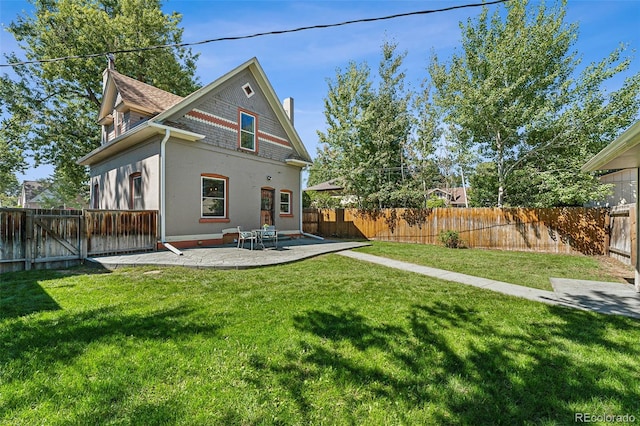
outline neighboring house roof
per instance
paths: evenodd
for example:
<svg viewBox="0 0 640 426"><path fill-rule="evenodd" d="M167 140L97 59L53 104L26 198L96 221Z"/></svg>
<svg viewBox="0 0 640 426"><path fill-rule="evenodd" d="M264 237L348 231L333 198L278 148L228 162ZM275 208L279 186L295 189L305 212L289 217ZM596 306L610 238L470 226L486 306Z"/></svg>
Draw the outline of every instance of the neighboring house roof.
<svg viewBox="0 0 640 426"><path fill-rule="evenodd" d="M92 165L114 154L124 150L154 134L162 134L168 131L175 137L190 140L204 139L204 135L200 135L177 128L171 125L172 121L194 109L199 100L219 87L224 83L246 69L252 74L283 127L297 155L291 156L286 162L293 165L302 166L311 164L312 160L297 132L274 91L256 57L254 57L221 77L184 98L175 96L171 99L165 96L163 101L158 101L151 107L147 107L146 111L167 107L154 117L143 123L129 130L119 137L96 149L80 159L78 163L82 165ZM121 95L123 102L129 102L133 105L157 94L168 93L143 83L133 84L135 80L124 76L111 70L107 70L105 77L105 87L111 84L120 90L118 84L125 88L127 95ZM114 100L103 100L99 118L100 122L111 117L108 105L113 105ZM109 91L105 89L105 93L117 93L117 91ZM144 108L143 104L136 107Z"/></svg>
<svg viewBox="0 0 640 426"><path fill-rule="evenodd" d="M44 186L41 182L35 181L24 181L22 187L22 202L26 204L32 201L39 193L43 191L43 186Z"/></svg>
<svg viewBox="0 0 640 426"><path fill-rule="evenodd" d="M317 184L307 188L303 191L339 191L343 189L343 187L339 185L336 184L337 180L333 179L328 181Z"/></svg>
<svg viewBox="0 0 640 426"><path fill-rule="evenodd" d="M466 192L465 188L461 187L455 187L446 189L439 188L435 188L428 191L427 192L429 195L434 193L439 192L446 196L450 205L466 206L467 203Z"/></svg>
<svg viewBox="0 0 640 426"><path fill-rule="evenodd" d="M623 133L614 141L602 150L581 167L582 171L608 170L615 169L636 168L640 167L640 122L639 120Z"/></svg>

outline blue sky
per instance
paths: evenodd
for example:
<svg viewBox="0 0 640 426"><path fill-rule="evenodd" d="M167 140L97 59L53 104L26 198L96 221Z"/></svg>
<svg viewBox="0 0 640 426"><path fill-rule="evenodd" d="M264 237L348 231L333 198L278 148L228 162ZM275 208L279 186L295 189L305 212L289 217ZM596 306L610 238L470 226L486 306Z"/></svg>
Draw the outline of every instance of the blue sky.
<svg viewBox="0 0 640 426"><path fill-rule="evenodd" d="M408 51L404 64L408 86L418 89L425 76L431 53L435 52L441 60L448 58L459 47L460 37L459 22L476 17L481 8L468 8L454 11L400 18L389 20L242 40L211 43L193 47L193 51L200 54L197 73L201 83L206 84L254 56L258 58L280 99L292 96L295 100L295 125L310 154L315 157L318 144L317 130L325 130L324 101L327 91L327 79L333 79L338 68L344 69L350 61L367 62L375 73L380 57L380 47L385 40L398 42L398 51ZM183 42L194 42L218 37L246 35L262 32L331 23L467 4L476 1L415 1L411 0L381 1L346 1L336 0L314 1L266 1L165 0L163 10L168 13L175 11L182 14ZM566 21L579 23L579 38L575 48L587 64L604 58L621 43L628 44L630 49L640 50L640 0L568 0ZM18 50L17 44L4 28L25 10L32 10L28 1L0 0L0 7L0 51L4 53ZM51 167L42 167L18 176L20 180L47 177L51 172ZM635 52L635 59L627 76L640 71L640 52ZM620 88L624 75L608 83L611 90Z"/></svg>

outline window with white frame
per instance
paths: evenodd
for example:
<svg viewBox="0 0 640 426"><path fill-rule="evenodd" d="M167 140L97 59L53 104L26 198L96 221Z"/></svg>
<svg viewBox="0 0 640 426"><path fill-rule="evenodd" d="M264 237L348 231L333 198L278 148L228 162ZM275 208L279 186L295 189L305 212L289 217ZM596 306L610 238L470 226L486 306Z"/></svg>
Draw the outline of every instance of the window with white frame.
<svg viewBox="0 0 640 426"><path fill-rule="evenodd" d="M94 209L98 209L99 207L99 185L100 184L96 183L93 185L92 202L92 208Z"/></svg>
<svg viewBox="0 0 640 426"><path fill-rule="evenodd" d="M240 112L240 147L247 150L254 151L256 150L256 117L244 112Z"/></svg>
<svg viewBox="0 0 640 426"><path fill-rule="evenodd" d="M143 209L142 179L142 176L140 172L130 174L130 192L131 196L130 205L132 209L138 210Z"/></svg>
<svg viewBox="0 0 640 426"><path fill-rule="evenodd" d="M287 190L283 190L281 191L280 192L280 214L283 215L291 215L292 213L291 206L292 192Z"/></svg>
<svg viewBox="0 0 640 426"><path fill-rule="evenodd" d="M201 217L214 219L227 217L227 192L228 180L226 177L215 175L202 175L201 178L202 200L201 205Z"/></svg>

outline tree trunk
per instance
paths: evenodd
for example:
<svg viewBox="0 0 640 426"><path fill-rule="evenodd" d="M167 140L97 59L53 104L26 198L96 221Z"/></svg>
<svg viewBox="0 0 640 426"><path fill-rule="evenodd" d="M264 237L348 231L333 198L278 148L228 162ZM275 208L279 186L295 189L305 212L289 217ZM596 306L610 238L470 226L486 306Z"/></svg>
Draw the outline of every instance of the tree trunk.
<svg viewBox="0 0 640 426"><path fill-rule="evenodd" d="M497 207L502 209L503 205L504 187L505 180L504 157L504 147L501 138L500 131L496 135L497 161L497 165L498 181L499 185L498 192Z"/></svg>

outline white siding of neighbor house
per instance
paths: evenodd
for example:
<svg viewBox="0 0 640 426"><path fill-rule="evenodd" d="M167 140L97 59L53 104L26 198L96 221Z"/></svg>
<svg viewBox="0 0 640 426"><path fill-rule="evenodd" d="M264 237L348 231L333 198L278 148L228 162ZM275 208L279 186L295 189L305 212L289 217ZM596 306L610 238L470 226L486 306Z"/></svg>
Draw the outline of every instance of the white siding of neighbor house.
<svg viewBox="0 0 640 426"><path fill-rule="evenodd" d="M167 240L196 239L214 235L221 235L224 229L240 226L244 229L254 229L260 226L261 187L269 187L275 189L275 224L279 231L300 231L299 204L300 168L287 165L281 162L259 157L254 154L224 149L204 142L187 142L170 139L166 146L166 189L167 193L166 210L166 228ZM227 221L201 223L201 178L202 174L213 174L228 177L227 197L228 201ZM279 215L279 195L281 190L288 190L292 192L291 208L292 218Z"/></svg>
<svg viewBox="0 0 640 426"><path fill-rule="evenodd" d="M620 171L601 176L600 179L601 183L614 184L613 193L602 202L596 203L597 205L612 206L635 203L637 200L636 169L626 169Z"/></svg>

